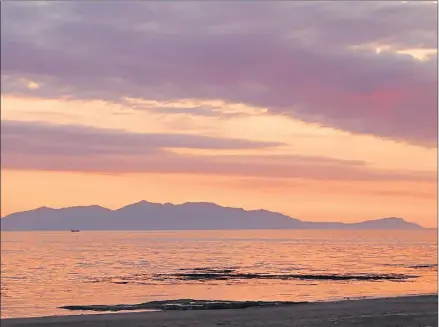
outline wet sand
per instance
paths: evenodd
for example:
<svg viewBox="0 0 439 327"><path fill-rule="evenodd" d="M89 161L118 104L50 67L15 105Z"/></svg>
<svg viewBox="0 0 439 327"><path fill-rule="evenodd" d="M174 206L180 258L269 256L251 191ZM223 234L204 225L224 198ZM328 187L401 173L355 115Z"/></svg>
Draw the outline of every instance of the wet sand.
<svg viewBox="0 0 439 327"><path fill-rule="evenodd" d="M108 314L47 317L35 318L1 319L1 327L18 326L49 326L114 327L178 327L186 327L237 326L248 327L252 326L291 327L295 326L308 327L320 327L327 326L348 327L352 326L373 327L397 326L402 327L417 327L438 326L438 296L429 296L399 297L382 299L352 300L336 302L297 304L290 306L225 310L187 311L144 312Z"/></svg>

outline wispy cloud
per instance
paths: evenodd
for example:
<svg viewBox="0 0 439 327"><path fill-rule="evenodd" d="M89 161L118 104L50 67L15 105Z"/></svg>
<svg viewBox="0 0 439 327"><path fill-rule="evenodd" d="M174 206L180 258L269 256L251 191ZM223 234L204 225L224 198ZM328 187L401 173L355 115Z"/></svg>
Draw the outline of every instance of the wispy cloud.
<svg viewBox="0 0 439 327"><path fill-rule="evenodd" d="M282 145L278 143L207 137L184 134L144 134L72 125L51 125L46 123L30 122L2 121L2 169L13 169L121 173L180 173L233 176L247 176L281 178L298 178L324 180L345 180L349 181L372 180L424 180L431 181L435 179L435 172L426 172L388 171L369 168L365 162L354 160L345 160L323 157L313 157L290 155L254 155L250 154L228 155L217 152L213 155L189 154L178 153L178 149L213 149L217 151L223 149L265 149Z"/></svg>
<svg viewBox="0 0 439 327"><path fill-rule="evenodd" d="M141 155L155 152L161 149L172 148L205 149L223 150L228 149L260 149L279 146L284 144L273 142L262 142L228 138L219 138L187 134L132 133L121 130L103 129L77 125L58 125L41 122L27 122L4 120L1 127L2 139L2 150L5 154L14 153L27 153L35 151L40 154L49 155L67 154L88 155L115 154Z"/></svg>

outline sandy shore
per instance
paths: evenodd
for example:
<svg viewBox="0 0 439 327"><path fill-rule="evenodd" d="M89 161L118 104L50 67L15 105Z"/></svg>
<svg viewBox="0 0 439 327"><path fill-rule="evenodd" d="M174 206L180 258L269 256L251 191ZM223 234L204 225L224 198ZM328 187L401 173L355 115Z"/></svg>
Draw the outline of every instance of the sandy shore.
<svg viewBox="0 0 439 327"><path fill-rule="evenodd" d="M58 326L133 327L170 327L185 326L189 327L232 326L253 326L288 327L296 326L309 327L335 326L339 327L358 326L370 327L379 326L417 327L438 326L438 296L417 296L413 297L402 297L382 299L358 300L324 303L299 304L290 306L265 308L254 308L231 310L191 311L144 312L109 314L67 316L17 319L1 319L1 327L18 326Z"/></svg>

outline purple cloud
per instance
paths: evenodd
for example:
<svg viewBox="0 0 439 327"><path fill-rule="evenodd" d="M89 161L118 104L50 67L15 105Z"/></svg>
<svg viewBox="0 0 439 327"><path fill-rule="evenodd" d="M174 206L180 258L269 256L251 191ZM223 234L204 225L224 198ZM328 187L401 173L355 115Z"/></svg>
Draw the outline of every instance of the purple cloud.
<svg viewBox="0 0 439 327"><path fill-rule="evenodd" d="M169 101L184 98L219 99L265 107L271 112L356 133L364 133L429 146L436 146L437 130L437 53L424 61L414 60L411 56L388 51L376 52L357 48L371 44L388 45L397 50L414 48L437 49L437 19L435 11L437 4L388 2L309 2L169 3L113 2L103 5L97 2L50 3L43 5L27 3L8 3L3 7L2 50L3 94L23 94L31 92L37 96L103 100L121 102L125 96ZM29 91L16 81L24 77L37 81L42 87ZM194 114L207 115L206 111L194 110Z"/></svg>
<svg viewBox="0 0 439 327"><path fill-rule="evenodd" d="M76 125L57 125L39 122L28 122L3 120L1 124L2 149L6 154L23 152L27 153L35 151L40 155L83 155L90 156L110 154L117 155L142 155L156 152L168 148L211 149L215 150L228 149L260 149L279 146L284 144L273 142L263 142L229 138L219 138L186 134L134 133L126 132L122 130L104 129Z"/></svg>
<svg viewBox="0 0 439 327"><path fill-rule="evenodd" d="M172 152L169 148L222 149L245 149L275 146L279 144L176 134L144 134L72 125L53 125L37 122L3 121L1 130L2 160L2 169L25 169L55 171L102 172L111 173L167 173L211 174L216 175L284 178L299 178L323 180L405 180L428 181L436 180L435 172L392 172L367 168L366 162L355 160L344 160L322 157L311 157L292 155L224 155L218 154L214 156L192 155L185 155Z"/></svg>

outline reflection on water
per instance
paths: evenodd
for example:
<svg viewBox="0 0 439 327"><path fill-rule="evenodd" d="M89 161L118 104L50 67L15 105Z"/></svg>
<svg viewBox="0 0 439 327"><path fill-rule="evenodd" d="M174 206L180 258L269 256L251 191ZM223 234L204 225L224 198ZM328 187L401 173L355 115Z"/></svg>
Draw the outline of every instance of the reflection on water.
<svg viewBox="0 0 439 327"><path fill-rule="evenodd" d="M386 296L429 293L437 293L437 235L435 230L422 231L179 231L129 232L2 232L1 281L1 318L66 314L72 313L56 308L65 305L104 304L134 304L148 301L187 298L215 300L310 301L375 296ZM376 278L394 276L398 278Z"/></svg>

